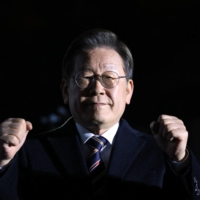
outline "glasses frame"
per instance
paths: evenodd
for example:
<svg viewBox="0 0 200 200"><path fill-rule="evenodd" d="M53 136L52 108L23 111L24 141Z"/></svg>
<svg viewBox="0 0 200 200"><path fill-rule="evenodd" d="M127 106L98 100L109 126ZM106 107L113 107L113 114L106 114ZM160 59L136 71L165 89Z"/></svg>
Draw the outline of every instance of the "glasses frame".
<svg viewBox="0 0 200 200"><path fill-rule="evenodd" d="M82 73L84 71L80 71L74 76L70 78L74 78L76 85L80 88L84 89L88 87L92 82L94 82L94 80L99 80L102 86L108 89L109 89L113 88L117 86L119 82L119 79L124 78L126 78L126 76L119 76L116 72L112 71L106 71L101 74L102 75L96 75L94 74L90 77L92 77L92 79L88 85L88 86L84 87L81 87L78 83L77 78L78 74ZM117 76L118 77L114 79L118 79L118 81L115 86L111 87L108 87L103 84L103 80L102 77L104 73L105 73L107 72L111 72L116 74Z"/></svg>

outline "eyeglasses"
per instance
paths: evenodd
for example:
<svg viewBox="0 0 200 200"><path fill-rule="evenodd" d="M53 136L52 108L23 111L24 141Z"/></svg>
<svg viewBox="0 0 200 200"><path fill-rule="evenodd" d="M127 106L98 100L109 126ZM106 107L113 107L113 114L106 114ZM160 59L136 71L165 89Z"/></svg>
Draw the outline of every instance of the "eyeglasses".
<svg viewBox="0 0 200 200"><path fill-rule="evenodd" d="M93 81L98 79L103 87L108 88L112 88L116 86L119 82L119 79L122 78L126 78L126 76L120 76L115 72L111 71L107 71L105 72L101 75L95 75L93 72L89 71L81 71L77 73L74 78L77 85L81 88L85 88L89 86Z"/></svg>

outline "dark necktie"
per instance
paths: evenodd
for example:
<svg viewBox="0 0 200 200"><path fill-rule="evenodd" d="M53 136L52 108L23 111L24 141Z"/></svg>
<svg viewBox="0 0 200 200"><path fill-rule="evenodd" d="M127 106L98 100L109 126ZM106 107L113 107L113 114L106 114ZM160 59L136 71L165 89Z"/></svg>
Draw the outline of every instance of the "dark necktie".
<svg viewBox="0 0 200 200"><path fill-rule="evenodd" d="M101 152L102 147L104 147L107 141L104 137L100 136L98 137L92 136L87 142L88 145L92 148L92 152L91 152L87 161L87 165L89 174L91 178L92 184L95 184L105 173L106 169L104 164L102 160L100 154L100 150Z"/></svg>

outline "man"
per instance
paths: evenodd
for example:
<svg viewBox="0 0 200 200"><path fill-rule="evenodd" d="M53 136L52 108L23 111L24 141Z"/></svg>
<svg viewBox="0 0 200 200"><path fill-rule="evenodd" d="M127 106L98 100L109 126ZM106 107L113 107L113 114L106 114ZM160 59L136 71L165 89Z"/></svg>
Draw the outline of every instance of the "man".
<svg viewBox="0 0 200 200"><path fill-rule="evenodd" d="M28 133L32 128L32 124L24 119L12 118L6 120L1 124L0 137L0 164L1 168L0 189L0 199L103 199L142 199L146 198L161 199L200 199L198 180L200 180L200 168L192 153L187 147L188 134L182 121L174 116L160 115L157 121L150 123L154 137L137 131L130 127L128 123L121 117L125 109L126 104L130 103L134 87L132 78L133 64L132 56L126 45L118 40L115 34L107 30L94 29L85 33L76 39L69 48L63 61L61 90L65 104L69 106L72 117L61 127L49 132L26 138ZM93 147L94 143L99 145Z"/></svg>

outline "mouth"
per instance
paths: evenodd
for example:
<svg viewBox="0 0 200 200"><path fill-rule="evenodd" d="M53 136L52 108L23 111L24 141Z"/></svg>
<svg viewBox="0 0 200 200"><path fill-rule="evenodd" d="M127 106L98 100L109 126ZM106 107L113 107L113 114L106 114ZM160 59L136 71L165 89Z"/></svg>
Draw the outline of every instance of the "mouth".
<svg viewBox="0 0 200 200"><path fill-rule="evenodd" d="M94 107L104 106L108 105L108 104L104 102L94 101L87 101L83 102L84 107L85 106L89 106Z"/></svg>
<svg viewBox="0 0 200 200"><path fill-rule="evenodd" d="M104 106L108 104L101 102L91 102L85 105L92 106Z"/></svg>

